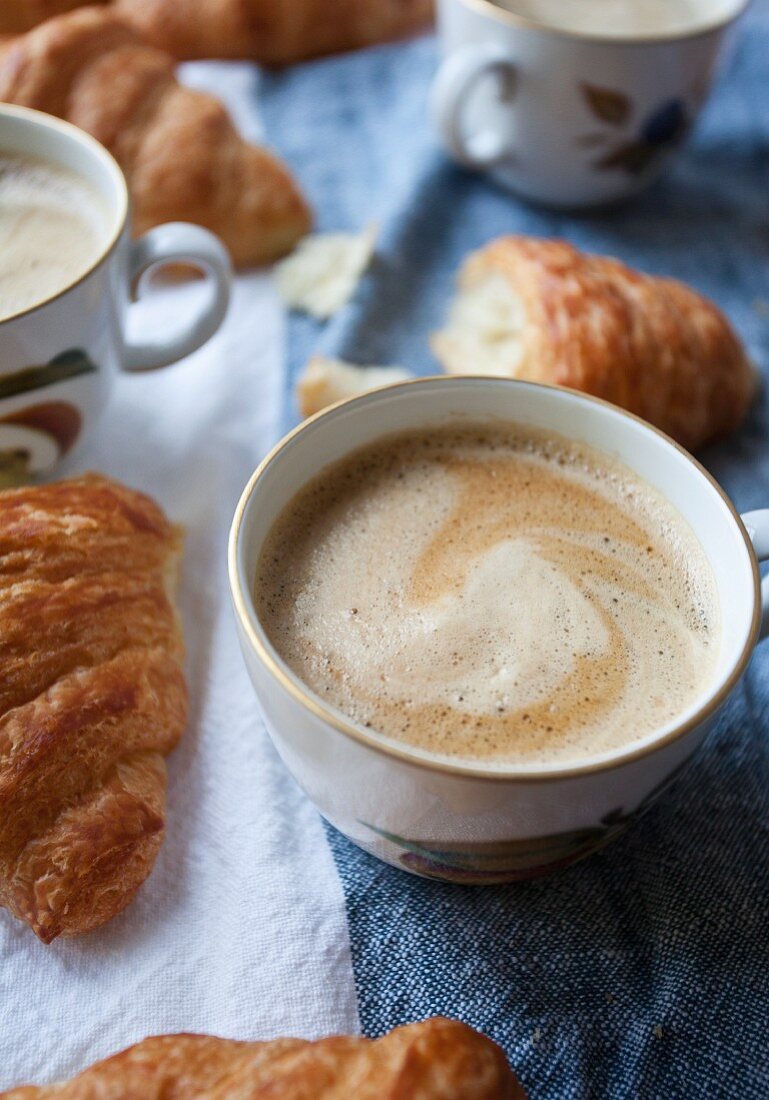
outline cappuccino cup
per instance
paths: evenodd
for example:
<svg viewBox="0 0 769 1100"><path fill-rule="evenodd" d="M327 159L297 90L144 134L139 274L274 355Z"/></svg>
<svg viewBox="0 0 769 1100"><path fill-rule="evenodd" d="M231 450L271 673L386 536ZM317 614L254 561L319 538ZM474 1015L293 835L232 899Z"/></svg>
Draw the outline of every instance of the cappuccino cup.
<svg viewBox="0 0 769 1100"><path fill-rule="evenodd" d="M8 486L48 472L83 439L106 405L117 370L144 371L168 365L195 351L217 331L227 311L232 276L229 255L217 237L201 227L183 223L164 224L133 240L131 234L129 198L125 178L111 155L89 135L65 122L30 109L0 104L0 391L0 483ZM146 270L177 261L204 269L211 292L179 332L151 334L137 343L125 335L132 291Z"/></svg>
<svg viewBox="0 0 769 1100"><path fill-rule="evenodd" d="M326 819L364 850L411 873L458 883L487 884L534 877L570 864L613 839L660 795L702 744L746 667L755 644L769 631L769 581L761 583L757 561L769 559L769 510L739 516L723 490L686 451L645 422L605 402L564 389L500 378L440 377L391 386L336 405L299 426L266 457L245 488L234 517L229 542L229 580L242 652L270 735L287 767ZM712 581L717 625L705 676L677 713L657 719L649 698L651 720L639 734L635 720L615 742L592 741L588 727L573 758L533 751L525 758L491 758L481 750L454 757L414 740L398 739L351 715L308 686L277 647L262 609L276 600L264 578L280 566L273 536L287 510L317 484L343 477L350 460L399 438L460 436L483 425L496 434L541 440L550 437L605 456L608 470L617 463L676 515L674 524L684 524ZM579 633L579 614L546 599L544 587L536 611L545 606ZM358 631L364 607L349 609L349 632ZM428 493L413 515L421 523L434 498ZM323 621L338 633L348 628L333 617ZM597 540L609 561L609 536ZM617 560L619 584L630 577ZM375 562L366 575L379 577L382 567ZM370 515L360 510L360 527L365 531ZM450 562L464 545L464 535L449 555ZM398 573L385 567L387 588ZM396 600L392 634L400 627ZM344 562L349 542L336 557Z"/></svg>
<svg viewBox="0 0 769 1100"><path fill-rule="evenodd" d="M711 86L727 31L750 0L438 0L438 23L442 60L431 91L431 114L439 135L452 157L469 168L486 171L495 182L533 202L560 208L583 208L628 199L653 181L688 134Z"/></svg>

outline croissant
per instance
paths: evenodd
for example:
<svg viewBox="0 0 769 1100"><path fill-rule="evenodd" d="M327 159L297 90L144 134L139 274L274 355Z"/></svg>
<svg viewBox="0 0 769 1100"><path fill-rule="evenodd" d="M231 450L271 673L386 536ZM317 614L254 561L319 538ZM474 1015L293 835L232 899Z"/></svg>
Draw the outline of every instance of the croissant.
<svg viewBox="0 0 769 1100"><path fill-rule="evenodd" d="M71 10L94 0L2 0L0 7L0 35L11 34L17 34L30 29L47 19Z"/></svg>
<svg viewBox="0 0 769 1100"><path fill-rule="evenodd" d="M266 150L246 143L237 133L223 105L213 97L178 84L172 57L143 43L133 30L108 9L89 7L54 18L4 46L0 52L0 100L34 108L65 118L95 136L114 156L125 172L133 201L135 230L140 233L166 220L187 220L204 226L221 236L237 265L268 262L289 251L310 226L310 211L285 167Z"/></svg>
<svg viewBox="0 0 769 1100"><path fill-rule="evenodd" d="M565 242L510 236L499 239L467 258L459 274L459 292L450 309L447 325L432 337L432 348L446 371L458 374L488 374L566 386L606 399L648 420L692 450L735 429L744 417L755 391L755 375L741 344L725 317L712 303L679 281L642 275L612 258L586 255Z"/></svg>
<svg viewBox="0 0 769 1100"><path fill-rule="evenodd" d="M336 0L332 5L326 0L116 0L116 8L148 41L181 59L210 58L249 59L272 65L279 65L374 44L405 36L426 26L433 16L433 0Z"/></svg>
<svg viewBox="0 0 769 1100"><path fill-rule="evenodd" d="M337 0L332 10L324 0L115 0L114 6L125 21L132 23L148 42L180 59L213 58L243 59L278 65L366 46L406 36L427 26L433 17L434 0ZM0 9L0 35L25 31L52 17L94 0L3 0Z"/></svg>
<svg viewBox="0 0 769 1100"><path fill-rule="evenodd" d="M150 499L103 477L89 475L55 484L0 492L0 798L0 904L30 925L42 942L95 929L123 910L151 870L163 837L166 781L165 756L174 748L185 726L188 700L182 671L183 641L172 599L181 551L181 536Z"/></svg>
<svg viewBox="0 0 769 1100"><path fill-rule="evenodd" d="M491 1040L458 1021L436 1018L396 1029L377 1041L350 1037L333 1037L314 1042L285 1038L269 1042L239 1042L198 1035L173 1035L150 1038L90 1068L68 1083L45 1087L23 1087L0 1093L0 1100L153 1100L254 1100L271 1097L283 1100L465 1100L525 1100L525 1094L499 1048Z"/></svg>

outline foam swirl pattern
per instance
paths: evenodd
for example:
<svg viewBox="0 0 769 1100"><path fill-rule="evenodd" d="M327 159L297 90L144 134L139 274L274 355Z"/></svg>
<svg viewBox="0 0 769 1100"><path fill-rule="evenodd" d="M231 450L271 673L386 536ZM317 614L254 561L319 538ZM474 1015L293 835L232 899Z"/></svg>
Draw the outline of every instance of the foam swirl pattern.
<svg viewBox="0 0 769 1100"><path fill-rule="evenodd" d="M686 523L664 498L624 467L592 449L522 430L484 428L441 429L398 436L363 450L318 476L289 506L271 531L259 567L256 588L258 613L273 645L289 666L322 699L366 727L430 753L507 764L566 763L623 746L676 718L706 686L718 654L719 612L714 580L704 552Z"/></svg>

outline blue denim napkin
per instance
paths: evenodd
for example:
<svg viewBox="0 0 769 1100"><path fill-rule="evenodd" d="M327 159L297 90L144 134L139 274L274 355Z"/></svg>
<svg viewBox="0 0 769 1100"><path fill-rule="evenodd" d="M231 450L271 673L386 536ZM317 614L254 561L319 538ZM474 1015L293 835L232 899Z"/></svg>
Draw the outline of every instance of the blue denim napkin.
<svg viewBox="0 0 769 1100"><path fill-rule="evenodd" d="M704 751L645 817L605 850L561 873L533 882L490 888L457 887L413 878L362 853L329 828L329 838L345 892L362 1026L370 1036L436 1012L456 1016L487 1032L506 1050L533 1100L576 1098L734 1098L767 1100L769 1083L769 641L761 648ZM468 251L505 232L564 237L582 248L615 255L644 270L679 277L708 294L731 316L760 368L769 371L769 3L759 0L739 29L733 55L691 141L665 178L636 202L613 211L576 216L533 209L445 160L426 120L426 95L437 56L432 38L347 56L264 76L262 90L268 133L302 180L324 229L357 228L374 219L381 227L379 258L352 304L323 327L303 318L292 320L289 383L314 350L360 363L398 362L424 374L436 372L426 338L442 319L458 264ZM769 505L769 440L766 399L760 399L740 435L701 456L743 511ZM288 390L285 426L298 419Z"/></svg>

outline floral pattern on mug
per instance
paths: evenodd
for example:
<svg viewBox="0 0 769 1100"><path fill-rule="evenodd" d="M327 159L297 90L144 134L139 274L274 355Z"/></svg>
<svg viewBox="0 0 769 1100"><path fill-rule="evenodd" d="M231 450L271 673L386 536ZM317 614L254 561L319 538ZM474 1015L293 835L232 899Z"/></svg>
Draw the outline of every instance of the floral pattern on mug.
<svg viewBox="0 0 769 1100"><path fill-rule="evenodd" d="M69 401L47 400L17 408L0 418L0 488L7 488L25 483L34 475L48 471L75 445L82 428L82 417L78 408ZM69 349L42 365L33 365L0 377L0 399L11 398L51 386L98 370L87 353L81 349Z"/></svg>
<svg viewBox="0 0 769 1100"><path fill-rule="evenodd" d="M688 759L656 786L632 812L618 808L603 817L595 826L538 837L472 844L464 842L444 843L439 847L433 842L407 839L365 822L360 822L377 835L404 850L399 862L407 869L421 876L459 884L476 885L489 885L537 878L566 867L580 859L592 854L622 833L632 821L643 814L678 777L688 763Z"/></svg>
<svg viewBox="0 0 769 1100"><path fill-rule="evenodd" d="M565 867L601 847L623 830L633 815L625 815L619 810L611 813L598 826L581 830L525 839L473 844L444 844L439 847L427 841L411 840L386 831L364 822L373 832L404 850L399 860L405 868L423 876L461 884L477 885L501 883L535 878Z"/></svg>
<svg viewBox="0 0 769 1100"><path fill-rule="evenodd" d="M84 349L74 348L60 353L43 365L34 365L0 376L0 399L5 399L61 382L86 373L96 372L97 368Z"/></svg>
<svg viewBox="0 0 769 1100"><path fill-rule="evenodd" d="M579 137L576 143L588 147L608 146L591 164L598 171L619 170L631 175L640 175L655 164L660 158L679 145L690 128L691 119L683 100L677 98L665 100L641 120L635 132L629 136L614 136L613 130L625 130L634 113L633 101L623 92L583 83L581 89L583 97L592 114L609 129Z"/></svg>

